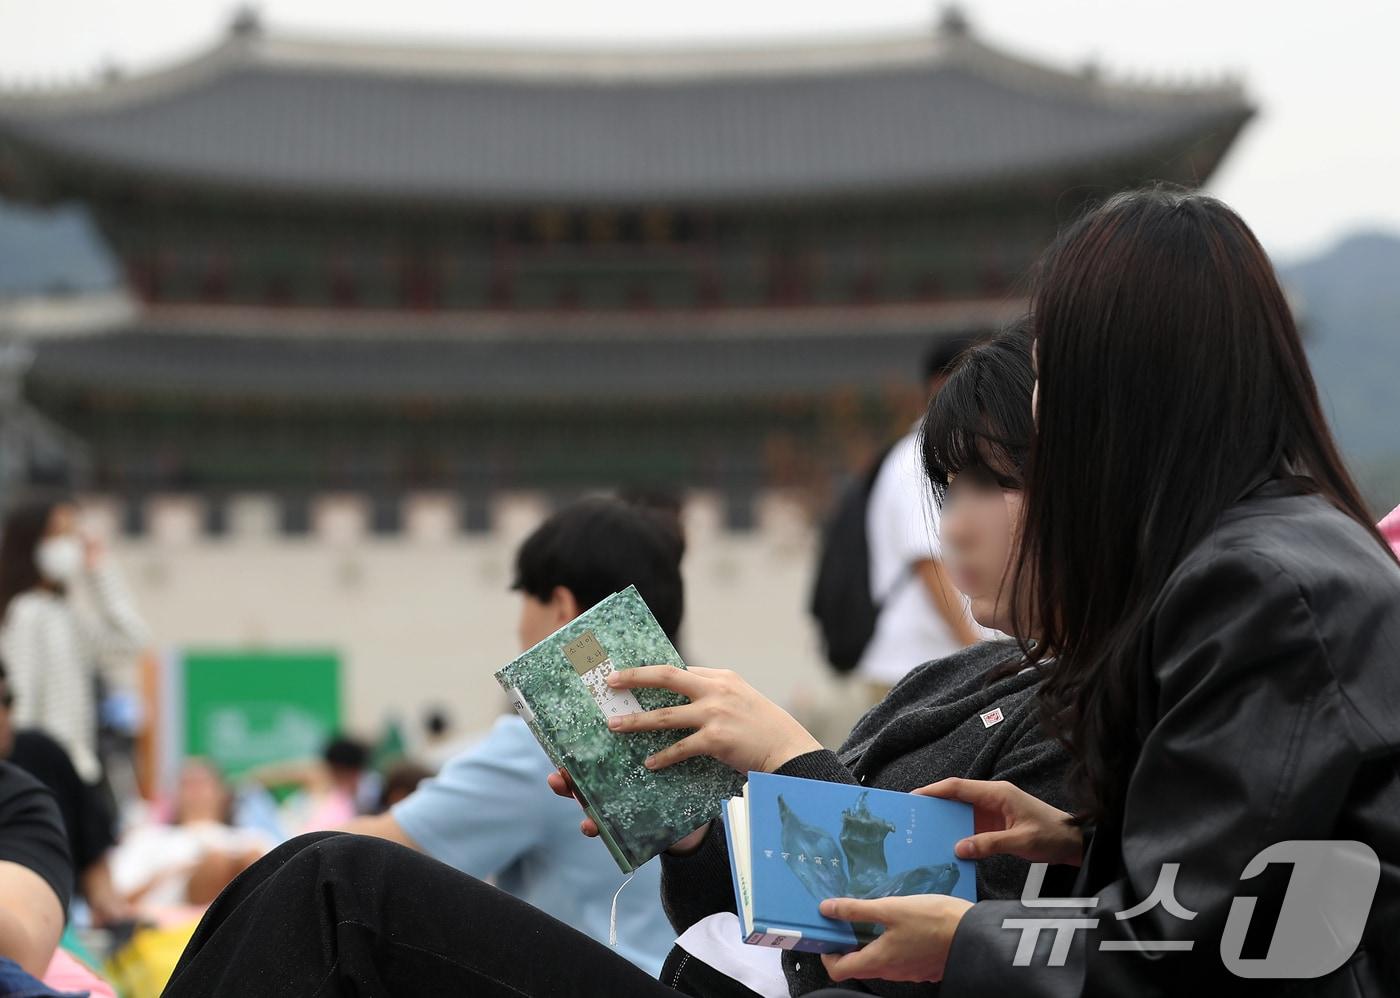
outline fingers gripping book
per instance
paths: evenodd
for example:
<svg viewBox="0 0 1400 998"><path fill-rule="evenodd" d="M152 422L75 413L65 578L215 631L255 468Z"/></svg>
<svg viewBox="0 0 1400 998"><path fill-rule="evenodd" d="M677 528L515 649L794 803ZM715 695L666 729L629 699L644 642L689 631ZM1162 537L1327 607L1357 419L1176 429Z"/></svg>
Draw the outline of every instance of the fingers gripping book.
<svg viewBox="0 0 1400 998"><path fill-rule="evenodd" d="M878 925L836 921L820 914L822 900L844 897L866 899L936 893L976 901L974 864L954 856L954 844L974 831L972 808L965 803L865 787L753 772L743 793L727 801L725 820L742 940L754 945L821 953L850 951L872 940L881 931Z"/></svg>
<svg viewBox="0 0 1400 998"><path fill-rule="evenodd" d="M683 669L685 664L635 588L630 586L595 605L498 671L495 676L554 764L568 773L587 811L622 872L629 873L701 825L719 815L725 799L740 791L745 777L708 756L695 757L654 772L645 768L644 759L687 735L686 731L615 733L606 727L608 716L686 704L686 697L665 689L612 690L605 682L610 671L664 663Z"/></svg>

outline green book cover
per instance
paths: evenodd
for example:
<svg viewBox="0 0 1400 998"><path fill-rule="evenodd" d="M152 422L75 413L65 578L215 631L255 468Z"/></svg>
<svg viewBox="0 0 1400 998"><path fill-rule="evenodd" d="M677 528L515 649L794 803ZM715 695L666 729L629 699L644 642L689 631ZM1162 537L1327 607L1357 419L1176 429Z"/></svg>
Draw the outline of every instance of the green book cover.
<svg viewBox="0 0 1400 998"><path fill-rule="evenodd" d="M606 716L687 704L687 698L665 689L614 690L606 685L606 675L614 670L664 664L685 668L679 655L633 585L594 606L496 672L496 678L553 762L568 772L621 871L629 873L720 813L723 801L741 790L745 777L710 757L695 757L655 772L645 768L644 759L688 734L684 731L613 733L607 726Z"/></svg>

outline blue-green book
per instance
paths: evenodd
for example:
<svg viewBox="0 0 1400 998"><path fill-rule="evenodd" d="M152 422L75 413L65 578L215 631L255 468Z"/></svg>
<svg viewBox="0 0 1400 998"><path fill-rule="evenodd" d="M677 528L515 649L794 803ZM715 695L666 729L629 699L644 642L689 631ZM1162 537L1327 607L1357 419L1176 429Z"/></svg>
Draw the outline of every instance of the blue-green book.
<svg viewBox="0 0 1400 998"><path fill-rule="evenodd" d="M744 792L726 802L725 819L728 847L743 942L755 945L818 953L849 952L877 937L880 926L828 919L819 912L819 902L833 897L872 898L938 893L976 901L974 864L954 856L954 843L973 834L972 807L965 803L865 787L751 772Z"/></svg>
<svg viewBox="0 0 1400 998"><path fill-rule="evenodd" d="M607 726L607 716L686 704L687 698L665 689L614 690L605 684L609 672L646 665L670 665L684 670L684 662L634 587L630 586L595 605L498 671L495 677L554 764L568 772L590 817L619 867L627 874L705 823L719 816L724 800L740 790L744 776L710 757L696 757L657 771L647 770L643 760L689 733L679 730L614 734Z"/></svg>

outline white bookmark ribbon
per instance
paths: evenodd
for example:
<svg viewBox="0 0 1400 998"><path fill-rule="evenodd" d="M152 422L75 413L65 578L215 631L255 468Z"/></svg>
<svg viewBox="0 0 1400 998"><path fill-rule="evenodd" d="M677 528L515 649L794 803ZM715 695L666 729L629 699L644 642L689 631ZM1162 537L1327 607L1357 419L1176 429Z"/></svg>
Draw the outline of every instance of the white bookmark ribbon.
<svg viewBox="0 0 1400 998"><path fill-rule="evenodd" d="M617 910L619 898L622 891L632 880L635 875L635 869L623 882L616 891L612 900L610 913L609 936L609 945L614 948L618 945L617 924Z"/></svg>

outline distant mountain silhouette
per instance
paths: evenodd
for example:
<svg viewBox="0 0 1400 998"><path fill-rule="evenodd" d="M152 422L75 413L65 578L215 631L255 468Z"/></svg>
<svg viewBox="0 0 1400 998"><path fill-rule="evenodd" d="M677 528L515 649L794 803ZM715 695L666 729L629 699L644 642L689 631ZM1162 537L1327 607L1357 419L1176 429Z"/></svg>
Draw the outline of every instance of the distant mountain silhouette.
<svg viewBox="0 0 1400 998"><path fill-rule="evenodd" d="M1387 511L1400 501L1400 235L1369 232L1350 235L1320 255L1280 267L1281 278L1298 298L1307 337L1307 349L1329 418L1351 465L1377 512Z"/></svg>

